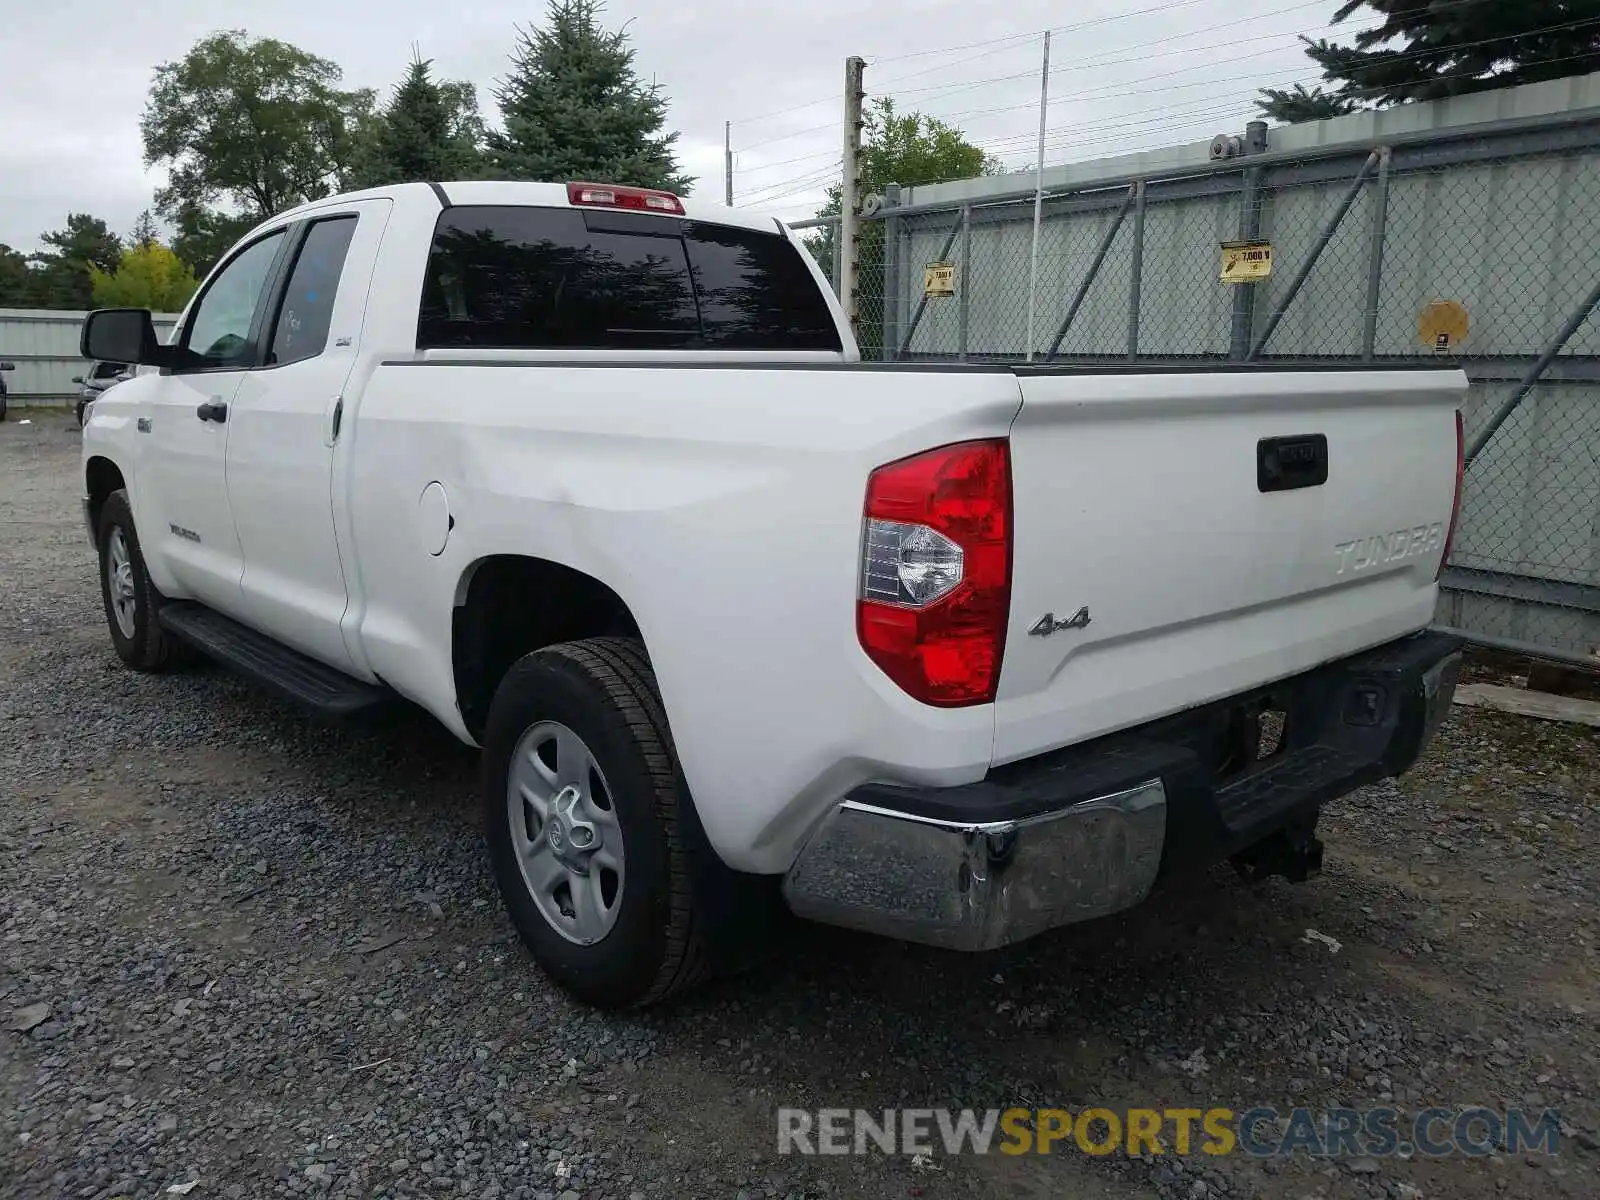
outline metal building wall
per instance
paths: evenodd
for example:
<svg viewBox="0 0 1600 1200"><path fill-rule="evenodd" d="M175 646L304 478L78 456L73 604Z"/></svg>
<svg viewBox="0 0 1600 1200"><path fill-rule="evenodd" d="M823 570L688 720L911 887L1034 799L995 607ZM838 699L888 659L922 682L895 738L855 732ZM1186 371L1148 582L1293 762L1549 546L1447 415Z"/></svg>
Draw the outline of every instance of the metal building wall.
<svg viewBox="0 0 1600 1200"><path fill-rule="evenodd" d="M74 375L82 375L89 367L77 351L85 312L27 309L0 309L0 359L15 363L15 370L4 375L10 405L63 404L76 400L79 387L70 381ZM156 331L163 335L175 325L178 314L155 314Z"/></svg>

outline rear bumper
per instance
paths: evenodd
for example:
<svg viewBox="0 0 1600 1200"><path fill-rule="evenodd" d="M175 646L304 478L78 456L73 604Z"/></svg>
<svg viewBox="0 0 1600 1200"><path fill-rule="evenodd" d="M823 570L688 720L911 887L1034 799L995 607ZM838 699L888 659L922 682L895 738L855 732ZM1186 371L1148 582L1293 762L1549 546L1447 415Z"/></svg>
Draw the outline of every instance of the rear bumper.
<svg viewBox="0 0 1600 1200"><path fill-rule="evenodd" d="M1461 660L1459 641L1424 632L1266 688L1051 754L995 768L979 784L928 790L875 784L855 789L818 825L783 883L791 909L812 919L955 949L982 950L1019 941L1049 928L1112 913L1140 902L1163 876L1222 859L1312 816L1322 805L1353 789L1406 771L1420 756L1449 709ZM1262 709L1283 713L1282 747L1275 755L1238 766L1239 730L1254 727Z"/></svg>

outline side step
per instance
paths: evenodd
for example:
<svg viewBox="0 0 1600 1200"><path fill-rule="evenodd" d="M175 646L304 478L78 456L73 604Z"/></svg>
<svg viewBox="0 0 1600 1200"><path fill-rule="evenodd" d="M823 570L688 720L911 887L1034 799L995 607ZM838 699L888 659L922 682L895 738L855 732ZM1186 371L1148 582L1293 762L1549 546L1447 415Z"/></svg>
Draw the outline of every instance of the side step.
<svg viewBox="0 0 1600 1200"><path fill-rule="evenodd" d="M203 605L191 602L166 602L157 614L163 629L213 659L292 704L328 721L343 722L388 706L397 699L391 690L361 682L303 655Z"/></svg>

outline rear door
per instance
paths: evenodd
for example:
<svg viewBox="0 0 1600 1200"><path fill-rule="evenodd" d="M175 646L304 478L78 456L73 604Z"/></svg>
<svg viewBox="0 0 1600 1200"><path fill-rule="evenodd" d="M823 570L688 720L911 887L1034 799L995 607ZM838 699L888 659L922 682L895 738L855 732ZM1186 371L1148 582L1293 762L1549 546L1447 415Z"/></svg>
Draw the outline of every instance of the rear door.
<svg viewBox="0 0 1600 1200"><path fill-rule="evenodd" d="M348 594L333 518L333 446L344 432L343 393L359 353L373 267L392 204L383 198L334 207L295 227L288 263L270 300L263 366L244 380L233 407L228 448L228 492L243 558L241 606L246 622L328 665L350 671L354 662L340 629Z"/></svg>
<svg viewBox="0 0 1600 1200"><path fill-rule="evenodd" d="M1011 440L1015 517L1012 604L997 710L996 760L1003 761L1101 734L1290 676L1414 631L1432 620L1437 572L1453 504L1458 450L1454 411L1465 393L1464 376L1447 371L1113 373L1019 372L1024 401Z"/></svg>

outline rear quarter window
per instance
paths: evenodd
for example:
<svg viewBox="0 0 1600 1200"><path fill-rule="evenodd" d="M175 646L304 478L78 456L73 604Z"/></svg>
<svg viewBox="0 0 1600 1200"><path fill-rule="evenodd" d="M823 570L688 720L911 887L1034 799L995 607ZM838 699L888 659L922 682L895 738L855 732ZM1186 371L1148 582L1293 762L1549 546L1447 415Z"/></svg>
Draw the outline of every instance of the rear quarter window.
<svg viewBox="0 0 1600 1200"><path fill-rule="evenodd" d="M464 206L445 210L438 219L423 284L417 338L419 348L839 350L842 346L829 309L796 248L783 236L670 218L605 211L520 207Z"/></svg>

